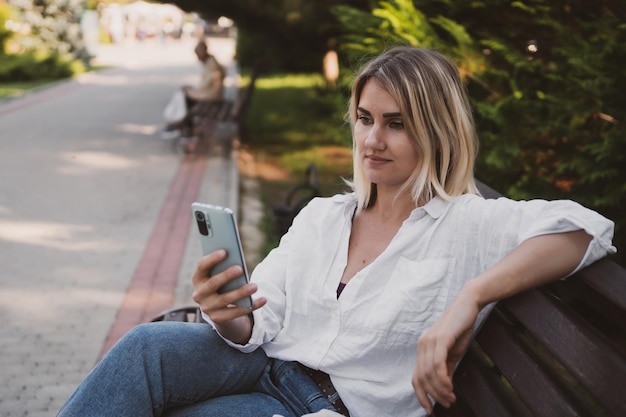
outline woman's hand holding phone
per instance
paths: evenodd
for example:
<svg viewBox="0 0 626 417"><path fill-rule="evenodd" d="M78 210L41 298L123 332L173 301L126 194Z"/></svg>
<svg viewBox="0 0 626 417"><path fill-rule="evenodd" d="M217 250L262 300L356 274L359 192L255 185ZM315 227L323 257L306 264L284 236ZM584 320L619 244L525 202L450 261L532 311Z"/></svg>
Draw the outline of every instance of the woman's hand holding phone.
<svg viewBox="0 0 626 417"><path fill-rule="evenodd" d="M266 300L262 298L254 300L252 309L240 307L234 304L237 300L253 295L257 290L256 284L250 283L228 292L221 293L217 291L227 283L242 275L242 268L236 265L229 268L212 276L208 276L209 272L219 263L223 261L227 255L225 250L218 250L201 258L193 275L192 280L194 288L193 299L200 307L203 312L208 315L222 335L235 343L244 344L249 340L252 330L252 317L251 312L265 305Z"/></svg>

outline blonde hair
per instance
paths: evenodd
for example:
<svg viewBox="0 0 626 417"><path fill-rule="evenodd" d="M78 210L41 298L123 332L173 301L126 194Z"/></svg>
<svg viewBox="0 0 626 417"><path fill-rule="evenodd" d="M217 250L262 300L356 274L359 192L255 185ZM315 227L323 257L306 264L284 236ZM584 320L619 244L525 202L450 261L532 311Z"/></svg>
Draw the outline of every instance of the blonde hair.
<svg viewBox="0 0 626 417"><path fill-rule="evenodd" d="M374 79L394 98L399 107L406 128L420 159L413 173L404 184L400 192L409 191L417 205L438 196L448 201L465 193L478 193L474 178L474 162L478 147L471 107L457 68L453 63L441 54L432 50L404 46L390 49L366 64L354 80L347 117L353 130L357 119L357 110L361 94L367 81ZM359 210L370 207L376 200L376 186L365 177L361 160L358 156L353 142L354 178L349 183L357 197Z"/></svg>

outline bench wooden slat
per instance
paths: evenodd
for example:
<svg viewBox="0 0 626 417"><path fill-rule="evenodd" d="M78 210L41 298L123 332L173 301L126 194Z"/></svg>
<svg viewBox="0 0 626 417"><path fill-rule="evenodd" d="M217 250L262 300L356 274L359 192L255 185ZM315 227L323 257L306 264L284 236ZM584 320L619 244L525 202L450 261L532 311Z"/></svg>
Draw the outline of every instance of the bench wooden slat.
<svg viewBox="0 0 626 417"><path fill-rule="evenodd" d="M229 101L224 101L226 102L223 102L220 108L219 115L219 120L224 121L228 121L233 120L234 116L233 109L234 104L233 103Z"/></svg>
<svg viewBox="0 0 626 417"><path fill-rule="evenodd" d="M602 372L609 371L626 382L626 362L615 352L613 347L608 340L591 327L589 323L562 304L558 303L546 294L536 289L507 300L504 305L511 313L565 365L571 367L571 371L580 377L587 379L591 377L600 381L604 379ZM609 381L605 381L606 385L611 385Z"/></svg>
<svg viewBox="0 0 626 417"><path fill-rule="evenodd" d="M550 293L560 300L568 307L590 324L596 331L600 332L622 357L626 357L626 307L623 300L616 299L615 294L619 294L626 285L626 273L623 269L616 272L624 274L624 277L618 275L605 279L601 276L597 275L598 269L591 276L587 275L585 269L565 281L560 281L550 285ZM594 276L599 277L598 281L605 281L597 284L594 283ZM594 268L595 264L590 267Z"/></svg>
<svg viewBox="0 0 626 417"><path fill-rule="evenodd" d="M605 258L582 270L576 274L579 278L605 298L615 304L621 311L626 311L626 270L610 260Z"/></svg>
<svg viewBox="0 0 626 417"><path fill-rule="evenodd" d="M613 345L586 321L562 304L558 303L542 292L534 290L512 298L504 303L507 309L513 313L520 321L559 361L594 397L601 401L611 415L626 415L626 387L622 384L616 384L615 381L626 381L626 359L615 350Z"/></svg>
<svg viewBox="0 0 626 417"><path fill-rule="evenodd" d="M171 312L167 314L164 318L164 321L179 321L186 322L188 321L187 317L187 313L184 311L174 311L176 312Z"/></svg>
<svg viewBox="0 0 626 417"><path fill-rule="evenodd" d="M626 415L626 385L616 384L615 381L626 381L626 360L615 351L612 345L580 317L539 290L533 290L506 300L503 304L550 352L568 371L614 415Z"/></svg>
<svg viewBox="0 0 626 417"><path fill-rule="evenodd" d="M533 415L524 404L510 388L506 386L501 378L494 370L490 363L485 359L485 355L474 341L470 346L466 355L467 360L463 362L455 374L455 390L458 400L451 408L446 409L436 404L434 415L438 417L532 417Z"/></svg>
<svg viewBox="0 0 626 417"><path fill-rule="evenodd" d="M495 312L485 324L477 340L480 345L525 403L535 414L551 416L563 416L582 415L587 413L581 412L582 404L574 406L575 398L570 390L564 389L563 385L559 384L545 366L543 362L529 351L511 329L511 325L503 321Z"/></svg>
<svg viewBox="0 0 626 417"><path fill-rule="evenodd" d="M303 207L310 202L310 200L321 195L320 191L317 168L315 163L310 163L305 170L305 178L303 182L292 187L287 194L283 204L272 206L272 212L274 220L274 224L277 236L281 236L285 234L291 225L293 220Z"/></svg>
<svg viewBox="0 0 626 417"><path fill-rule="evenodd" d="M220 108L221 103L211 102L213 103L207 103L206 107L204 109L204 114L202 114L203 119L207 122L209 121L213 121L218 119L219 108Z"/></svg>
<svg viewBox="0 0 626 417"><path fill-rule="evenodd" d="M200 118L200 123L206 124L215 121L231 121L235 116L233 112L234 103L230 101L220 100L221 101L199 102L195 104L192 110L192 114Z"/></svg>
<svg viewBox="0 0 626 417"><path fill-rule="evenodd" d="M480 181L476 180L476 184L479 191L484 198L489 199L495 199L503 196L501 193L490 187Z"/></svg>
<svg viewBox="0 0 626 417"><path fill-rule="evenodd" d="M187 307L173 308L165 311L161 313L156 317L152 319L152 322L167 321L191 322L200 323L206 323L202 317L200 308L196 306L185 306Z"/></svg>

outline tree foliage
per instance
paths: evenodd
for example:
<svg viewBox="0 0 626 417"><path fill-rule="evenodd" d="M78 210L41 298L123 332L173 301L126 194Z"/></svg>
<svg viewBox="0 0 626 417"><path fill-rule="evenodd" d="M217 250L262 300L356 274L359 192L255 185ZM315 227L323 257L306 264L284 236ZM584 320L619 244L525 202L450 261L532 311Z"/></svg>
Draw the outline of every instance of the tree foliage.
<svg viewBox="0 0 626 417"><path fill-rule="evenodd" d="M0 55L4 55L7 41L12 37L13 31L7 27L7 23L11 20L12 10L7 4L0 3Z"/></svg>
<svg viewBox="0 0 626 417"><path fill-rule="evenodd" d="M78 58L85 59L86 51L83 42L80 27L80 21L83 10L84 0L8 0L8 4L16 10L20 17L22 25L30 29L28 36L16 37L25 51L45 51L52 54L69 55Z"/></svg>
<svg viewBox="0 0 626 417"><path fill-rule="evenodd" d="M50 1L36 0L10 0L0 4L0 82L12 82L53 80L67 77L83 71L89 58L83 45L79 26L82 9L82 2L77 0Z"/></svg>
<svg viewBox="0 0 626 417"><path fill-rule="evenodd" d="M569 198L600 211L617 222L617 244L625 243L626 215L622 212L626 204L626 96L622 92L626 79L626 3L615 0L599 0L592 2L565 0L530 0L522 1L482 0L390 0L379 2L370 13L350 7L333 8L345 30L344 47L351 56L377 53L391 44L401 43L440 49L455 60L465 78L475 110L481 146L477 170L478 177L513 198Z"/></svg>
<svg viewBox="0 0 626 417"><path fill-rule="evenodd" d="M226 16L235 21L239 31L241 43L238 48L238 58L241 65L248 68L257 61L264 61L265 66L282 71L320 71L322 58L327 49L328 40L337 36L340 30L337 20L330 10L338 4L346 4L359 9L369 9L370 0L217 0L213 1L193 0L176 0L175 3L184 10L197 12L203 17L210 20L222 16Z"/></svg>

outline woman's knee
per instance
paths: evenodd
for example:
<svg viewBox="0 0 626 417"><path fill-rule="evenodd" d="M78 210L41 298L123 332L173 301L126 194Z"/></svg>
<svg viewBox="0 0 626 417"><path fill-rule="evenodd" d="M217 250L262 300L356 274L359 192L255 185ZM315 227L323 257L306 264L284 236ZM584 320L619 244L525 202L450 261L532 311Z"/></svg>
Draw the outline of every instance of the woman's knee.
<svg viewBox="0 0 626 417"><path fill-rule="evenodd" d="M120 341L121 343L142 344L154 345L155 343L159 343L173 337L179 336L184 330L184 323L180 322L157 322L155 323L146 323L140 324L132 328Z"/></svg>
<svg viewBox="0 0 626 417"><path fill-rule="evenodd" d="M156 352L164 353L170 351L179 351L190 345L207 344L215 336L211 333L215 333L211 327L205 324L174 322L159 322L155 323L146 323L135 326L117 342L112 351L121 350L128 352L136 352L138 351L143 353Z"/></svg>
<svg viewBox="0 0 626 417"><path fill-rule="evenodd" d="M249 359L258 355L265 356L263 352L256 352L256 354L244 354L228 345L210 325L197 323L171 322L160 322L156 323L148 323L137 326L128 333L126 342L136 346L140 346L143 351L157 351L162 355L194 357L201 355L204 359L212 357L229 358L236 356L244 356Z"/></svg>

